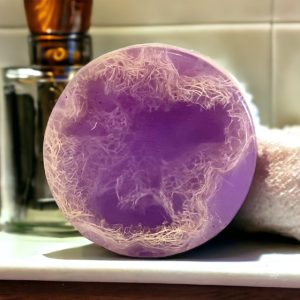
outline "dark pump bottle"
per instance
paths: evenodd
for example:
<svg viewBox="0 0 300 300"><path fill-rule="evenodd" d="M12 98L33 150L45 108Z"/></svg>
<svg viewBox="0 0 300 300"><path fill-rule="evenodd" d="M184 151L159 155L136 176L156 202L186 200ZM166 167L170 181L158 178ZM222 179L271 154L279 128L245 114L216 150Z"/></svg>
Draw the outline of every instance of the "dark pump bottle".
<svg viewBox="0 0 300 300"><path fill-rule="evenodd" d="M64 218L60 212L51 194L45 177L43 163L43 141L44 133L49 116L56 101L65 86L78 70L91 59L91 37L86 33L90 25L92 0L24 0L25 7L28 24L31 33L29 37L29 50L31 67L15 67L3 69L4 83L4 95L1 105L1 197L0 220L1 227L4 231L44 235L62 235L75 233L74 229Z"/></svg>

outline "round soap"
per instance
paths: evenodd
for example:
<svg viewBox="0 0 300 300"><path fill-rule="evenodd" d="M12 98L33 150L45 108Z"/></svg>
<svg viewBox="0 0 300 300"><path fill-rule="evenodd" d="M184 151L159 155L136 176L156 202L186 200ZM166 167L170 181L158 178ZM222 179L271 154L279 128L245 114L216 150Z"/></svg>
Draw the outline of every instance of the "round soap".
<svg viewBox="0 0 300 300"><path fill-rule="evenodd" d="M211 239L229 224L241 206L247 194L254 172L257 152L253 124L241 91L233 78L207 59L197 53L171 46L158 44L145 44L120 49L98 57L80 70L63 91L52 112L45 132L44 149L44 160L46 175L52 192L65 217L88 239L116 253L134 257L162 257L177 254L193 248Z"/></svg>

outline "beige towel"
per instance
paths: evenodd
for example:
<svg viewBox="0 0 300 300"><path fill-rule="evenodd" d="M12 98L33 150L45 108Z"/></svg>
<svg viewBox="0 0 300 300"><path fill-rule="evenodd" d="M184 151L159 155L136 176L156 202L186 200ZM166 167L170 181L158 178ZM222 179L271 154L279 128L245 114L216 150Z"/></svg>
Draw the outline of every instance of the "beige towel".
<svg viewBox="0 0 300 300"><path fill-rule="evenodd" d="M268 129L262 127L258 129L258 158L255 176L248 196L242 208L233 223L240 228L250 231L259 231L274 232L300 240L300 127L291 127L283 129Z"/></svg>

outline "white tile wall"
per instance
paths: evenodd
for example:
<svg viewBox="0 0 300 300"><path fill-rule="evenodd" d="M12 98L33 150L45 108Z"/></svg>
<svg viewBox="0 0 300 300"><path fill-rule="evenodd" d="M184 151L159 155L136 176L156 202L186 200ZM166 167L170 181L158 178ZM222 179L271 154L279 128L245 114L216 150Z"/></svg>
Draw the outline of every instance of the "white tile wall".
<svg viewBox="0 0 300 300"><path fill-rule="evenodd" d="M210 56L234 74L238 79L246 84L248 91L252 93L260 111L263 123L282 126L286 124L300 123L300 101L298 97L300 90L300 50L300 0L124 0L94 0L91 35L93 36L94 54L99 55L107 51L134 43L163 42L197 50L206 55ZM0 0L0 67L11 65L20 65L28 63L27 47L25 20L22 0Z"/></svg>
<svg viewBox="0 0 300 300"><path fill-rule="evenodd" d="M27 38L28 32L25 28L23 29L6 29L0 28L0 67L9 66L25 65L29 63L29 59L27 47Z"/></svg>
<svg viewBox="0 0 300 300"><path fill-rule="evenodd" d="M92 22L93 26L137 25L187 24L212 23L237 22L266 22L271 20L271 8L272 0L94 0ZM23 0L0 0L0 27L16 27L25 26L25 15L23 9Z"/></svg>
<svg viewBox="0 0 300 300"><path fill-rule="evenodd" d="M0 0L0 28L15 27L20 27L24 26L26 22L25 19L25 15L23 7L23 1L21 0Z"/></svg>
<svg viewBox="0 0 300 300"><path fill-rule="evenodd" d="M299 22L300 20L300 1L298 0L274 0L274 21L279 22Z"/></svg>
<svg viewBox="0 0 300 300"><path fill-rule="evenodd" d="M92 20L94 25L100 26L111 25L135 25L190 24L208 23L247 22L267 22L271 20L271 14L272 0L108 0L94 0L94 7Z"/></svg>
<svg viewBox="0 0 300 300"><path fill-rule="evenodd" d="M274 76L273 80L274 100L274 122L280 126L298 124L300 123L300 24L276 24L274 27Z"/></svg>

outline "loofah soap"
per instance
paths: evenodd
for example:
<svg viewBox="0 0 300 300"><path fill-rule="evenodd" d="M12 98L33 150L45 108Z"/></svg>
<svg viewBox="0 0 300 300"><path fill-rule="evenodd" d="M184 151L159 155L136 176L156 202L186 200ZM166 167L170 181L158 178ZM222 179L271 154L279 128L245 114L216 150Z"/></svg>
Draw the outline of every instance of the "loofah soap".
<svg viewBox="0 0 300 300"><path fill-rule="evenodd" d="M197 53L166 45L146 44L127 47L101 56L82 68L64 90L51 114L45 134L44 147L44 156L46 175L53 194L59 206L67 218L85 237L106 248L120 254L136 257L162 257L184 252L206 242L226 227L238 211L246 196L253 176L256 159L256 145L253 125L241 91L231 76Z"/></svg>

